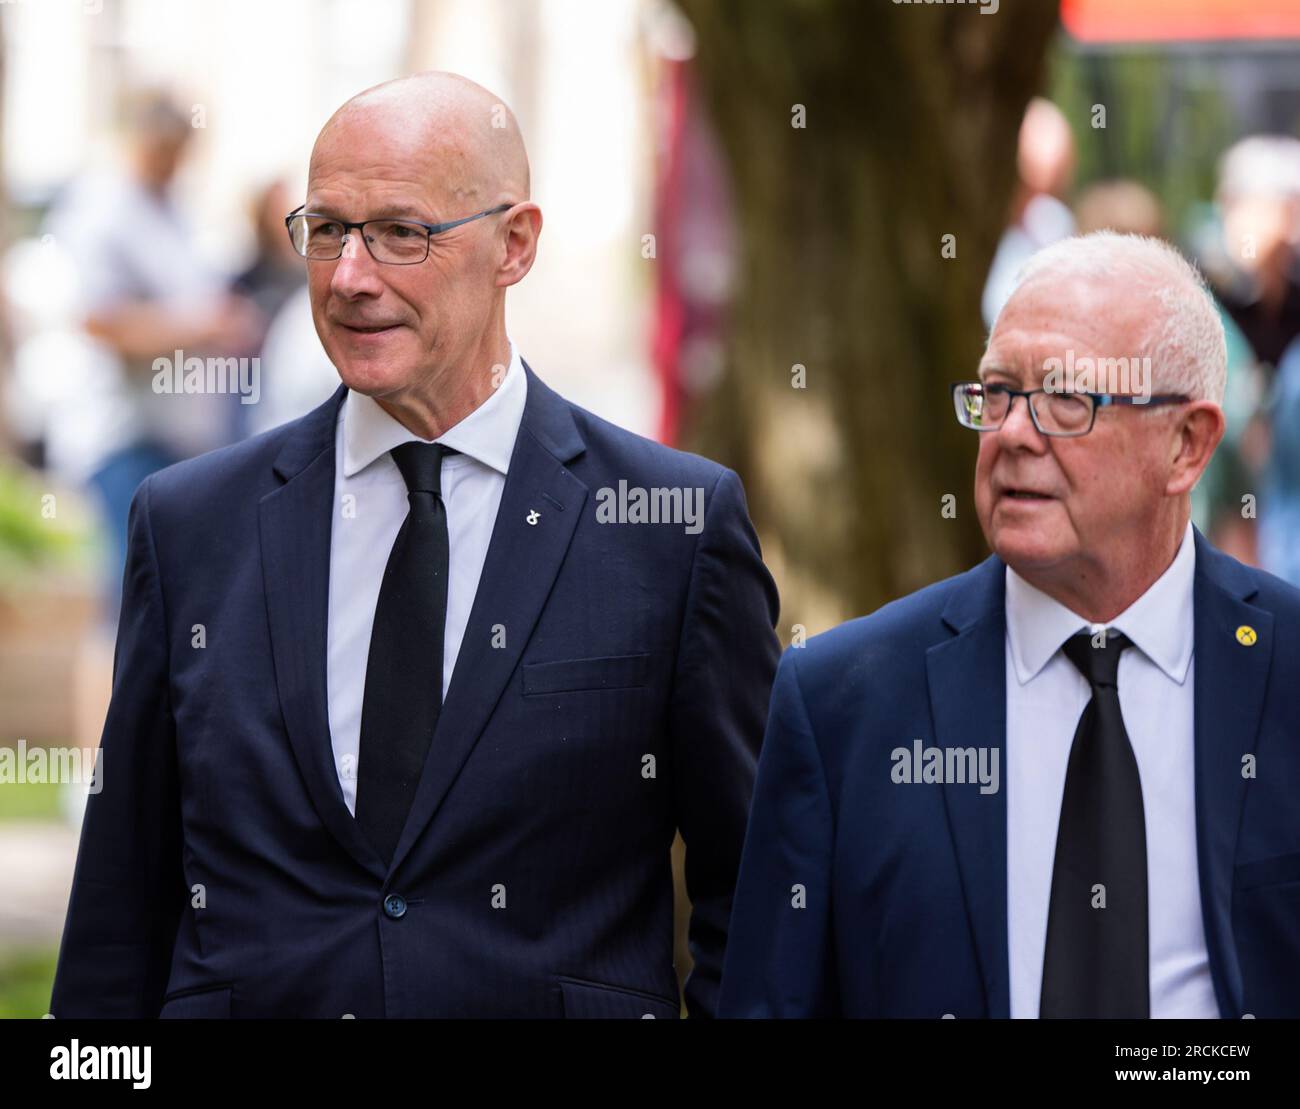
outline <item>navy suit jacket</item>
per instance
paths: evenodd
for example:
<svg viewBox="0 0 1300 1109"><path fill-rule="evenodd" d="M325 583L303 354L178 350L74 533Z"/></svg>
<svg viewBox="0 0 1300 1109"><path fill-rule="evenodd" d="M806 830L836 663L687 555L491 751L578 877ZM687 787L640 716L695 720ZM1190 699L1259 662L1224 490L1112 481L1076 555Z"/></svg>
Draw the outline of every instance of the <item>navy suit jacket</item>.
<svg viewBox="0 0 1300 1109"><path fill-rule="evenodd" d="M331 750L326 691L327 598L335 491L335 424L345 388L307 416L268 433L153 474L135 494L111 702L101 744L102 791L88 801L51 1003L54 1017L678 1016L670 846L679 828L685 842L694 967L684 991L691 1015L715 1012L728 919L772 677L778 660L777 601L734 471L627 433L564 401L527 369L527 402L471 615L409 818L390 866L383 865L345 806ZM630 487L703 488L704 526L599 523L596 493L625 479Z"/></svg>
<svg viewBox="0 0 1300 1109"><path fill-rule="evenodd" d="M733 912L720 1007L722 1016L1008 1017L1006 791L983 794L978 784L893 784L891 751L921 738L927 747L996 747L1004 769L1006 724L1004 564L994 555L978 566L786 651L777 673ZM1215 995L1223 1017L1300 1016L1300 591L1215 551L1197 531L1194 589L1194 770L1198 860L1202 914ZM1254 646L1239 644L1235 630L1245 624L1257 631ZM1246 755L1254 755L1256 777L1242 775Z"/></svg>

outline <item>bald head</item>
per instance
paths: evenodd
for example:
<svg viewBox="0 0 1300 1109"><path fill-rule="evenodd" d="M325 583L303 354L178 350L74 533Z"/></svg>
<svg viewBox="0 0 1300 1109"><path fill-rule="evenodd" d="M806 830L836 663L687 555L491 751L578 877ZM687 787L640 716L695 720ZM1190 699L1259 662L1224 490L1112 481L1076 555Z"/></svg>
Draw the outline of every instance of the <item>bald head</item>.
<svg viewBox="0 0 1300 1109"><path fill-rule="evenodd" d="M306 253L313 318L325 349L350 390L369 396L421 438L432 439L484 402L503 379L497 371L513 362L505 325L505 294L531 270L542 225L541 209L529 199L529 168L519 127L511 110L491 92L457 74L429 72L384 83L354 96L333 114L319 133L310 160L307 195L296 226Z"/></svg>
<svg viewBox="0 0 1300 1109"><path fill-rule="evenodd" d="M529 199L530 175L523 139L513 112L500 98L478 84L457 74L433 71L391 80L363 91L344 103L324 125L313 148L310 175L315 179L318 169L326 169L345 147L351 157L374 149L377 160L406 162L414 178L425 175L449 203L485 206L506 201L517 202Z"/></svg>

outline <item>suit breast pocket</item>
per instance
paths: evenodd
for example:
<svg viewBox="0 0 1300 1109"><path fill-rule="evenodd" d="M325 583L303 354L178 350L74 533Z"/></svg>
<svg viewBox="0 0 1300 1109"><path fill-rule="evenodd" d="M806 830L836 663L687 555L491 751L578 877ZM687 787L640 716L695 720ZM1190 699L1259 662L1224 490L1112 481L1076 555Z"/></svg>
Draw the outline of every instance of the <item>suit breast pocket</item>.
<svg viewBox="0 0 1300 1109"><path fill-rule="evenodd" d="M1238 865L1234 868L1234 886L1239 892L1256 888L1290 882L1300 881L1300 852L1297 852Z"/></svg>
<svg viewBox="0 0 1300 1109"><path fill-rule="evenodd" d="M651 656L647 653L526 663L522 667L522 691L525 697L561 693L639 688L646 684Z"/></svg>

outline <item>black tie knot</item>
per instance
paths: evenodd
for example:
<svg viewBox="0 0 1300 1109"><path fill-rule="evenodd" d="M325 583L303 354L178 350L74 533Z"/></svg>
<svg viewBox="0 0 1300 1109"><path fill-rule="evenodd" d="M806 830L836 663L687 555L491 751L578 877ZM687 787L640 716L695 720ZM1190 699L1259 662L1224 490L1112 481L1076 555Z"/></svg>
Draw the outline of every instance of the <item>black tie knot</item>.
<svg viewBox="0 0 1300 1109"><path fill-rule="evenodd" d="M441 488L440 481L441 463L444 456L459 453L453 449L438 443L428 443L420 441L410 441L393 448L390 452L404 479L409 493L428 492L440 496Z"/></svg>
<svg viewBox="0 0 1300 1109"><path fill-rule="evenodd" d="M1095 636L1087 633L1080 633L1073 636L1063 645L1063 651L1094 689L1101 687L1117 688L1117 675L1120 656L1123 650L1131 645L1131 641L1121 633L1106 629Z"/></svg>

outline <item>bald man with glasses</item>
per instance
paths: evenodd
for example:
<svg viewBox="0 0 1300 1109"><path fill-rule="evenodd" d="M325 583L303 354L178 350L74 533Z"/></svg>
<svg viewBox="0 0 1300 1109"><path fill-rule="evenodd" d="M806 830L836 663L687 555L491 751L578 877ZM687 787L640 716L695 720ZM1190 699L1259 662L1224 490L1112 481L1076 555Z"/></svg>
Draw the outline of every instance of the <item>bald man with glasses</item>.
<svg viewBox="0 0 1300 1109"><path fill-rule="evenodd" d="M1034 256L995 323L976 379L951 387L958 421L979 434L973 505L993 553L984 563L786 651L777 673L746 840L724 972L721 1014L740 1017L1089 1018L1300 1016L1300 591L1215 551L1190 522L1189 495L1224 432L1225 339L1216 310L1197 273L1170 247L1155 240L1101 233L1059 242Z"/></svg>
<svg viewBox="0 0 1300 1109"><path fill-rule="evenodd" d="M684 839L692 970L682 991L688 1014L714 1015L736 871L777 647L777 600L734 471L622 431L550 391L505 332L505 293L531 270L542 222L517 124L497 96L456 75L431 73L384 84L351 99L325 124L312 153L306 202L286 217L287 234L305 261L314 325L342 383L331 399L304 417L249 441L154 474L135 495L113 697L101 745L102 789L88 804L51 1004L54 1017L677 1017L682 1005L674 963L673 836ZM604 494L624 486L671 494L663 503L696 506L690 518L603 517Z"/></svg>

